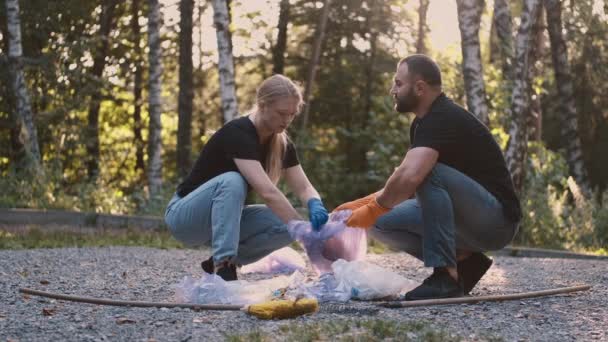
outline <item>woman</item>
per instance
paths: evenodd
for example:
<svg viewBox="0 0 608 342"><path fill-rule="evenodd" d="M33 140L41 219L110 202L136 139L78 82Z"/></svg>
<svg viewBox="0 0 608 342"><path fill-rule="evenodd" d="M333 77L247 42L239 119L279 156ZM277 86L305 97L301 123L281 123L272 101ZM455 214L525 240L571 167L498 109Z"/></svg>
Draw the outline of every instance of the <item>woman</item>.
<svg viewBox="0 0 608 342"><path fill-rule="evenodd" d="M252 114L238 118L226 124L212 136L203 149L190 173L178 187L166 210L165 220L175 238L189 246L212 245L213 256L201 264L207 273L215 273L225 280L237 280L236 266L251 263L278 249L291 243L292 239L287 230L287 222L302 219L276 184L283 175L289 187L303 203L308 204L310 222L317 231L327 221L328 215L318 193L308 179L299 163L294 145L287 137L285 131L301 109L303 103L300 90L288 77L275 75L263 81L257 92L256 107ZM251 188L263 199L266 205L244 206L246 195Z"/></svg>

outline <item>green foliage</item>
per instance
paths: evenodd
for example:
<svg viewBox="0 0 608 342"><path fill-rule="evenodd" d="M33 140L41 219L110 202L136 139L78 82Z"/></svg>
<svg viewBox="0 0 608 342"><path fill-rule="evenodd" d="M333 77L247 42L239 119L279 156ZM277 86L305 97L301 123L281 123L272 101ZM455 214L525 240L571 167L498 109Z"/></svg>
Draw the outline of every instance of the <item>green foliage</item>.
<svg viewBox="0 0 608 342"><path fill-rule="evenodd" d="M128 194L118 184L105 182L103 178L99 178L93 183L84 181L67 183L61 170L53 168L40 173L40 177L34 178L15 172L9 172L0 179L0 187L4 190L0 194L0 207L19 208L64 209L77 211L116 214L151 214L162 216L165 207L174 191L173 185L165 186L162 193L162 201L149 201L146 188L134 191Z"/></svg>
<svg viewBox="0 0 608 342"><path fill-rule="evenodd" d="M522 204L524 216L516 242L523 245L586 250L592 251L608 247L608 209L603 204L608 198L607 192L602 195L598 194L591 199L573 198L568 185L568 169L564 158L560 155L547 149L541 143L530 143L526 177L525 190L522 196Z"/></svg>
<svg viewBox="0 0 608 342"><path fill-rule="evenodd" d="M175 248L183 248L182 244L174 239L167 230L137 230L133 229L121 230L101 230L93 229L88 231L85 229L76 231L72 228L59 230L32 228L17 233L0 229L0 250L5 249L59 248L74 247L94 247L117 246L144 246L164 249Z"/></svg>

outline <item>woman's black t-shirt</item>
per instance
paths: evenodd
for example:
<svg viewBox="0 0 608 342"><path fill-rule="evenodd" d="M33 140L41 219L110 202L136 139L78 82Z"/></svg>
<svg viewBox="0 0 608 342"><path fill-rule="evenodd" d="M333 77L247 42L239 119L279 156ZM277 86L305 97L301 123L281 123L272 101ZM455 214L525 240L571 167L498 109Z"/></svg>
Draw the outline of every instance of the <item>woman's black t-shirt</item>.
<svg viewBox="0 0 608 342"><path fill-rule="evenodd" d="M433 103L429 111L422 119L415 118L410 128L410 134L411 148L420 147L429 147L439 152L438 162L445 164L463 173L474 180L495 196L503 206L504 215L512 221L517 222L522 218L520 203L515 193L510 173L507 167L501 150L486 126L482 123L472 114L452 101L442 93Z"/></svg>
<svg viewBox="0 0 608 342"><path fill-rule="evenodd" d="M226 124L212 136L204 147L189 174L177 188L177 194L182 198L207 181L221 174L232 171L240 172L239 171L233 159L258 160L265 168L265 163L269 148L269 144L261 144L255 127L250 119L246 116L232 120ZM283 160L283 168L285 169L298 165L299 163L295 147L289 140Z"/></svg>

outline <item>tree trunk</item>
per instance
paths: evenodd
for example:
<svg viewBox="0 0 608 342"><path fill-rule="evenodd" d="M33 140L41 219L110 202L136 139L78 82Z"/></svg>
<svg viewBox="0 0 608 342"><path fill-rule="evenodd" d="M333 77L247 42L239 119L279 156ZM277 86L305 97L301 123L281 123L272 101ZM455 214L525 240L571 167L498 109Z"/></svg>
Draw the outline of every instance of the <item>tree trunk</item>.
<svg viewBox="0 0 608 342"><path fill-rule="evenodd" d="M552 62L555 75L555 80L558 90L560 105L563 121L561 125L561 136L566 142L566 158L570 172L587 198L591 195L591 187L583 159L580 137L578 131L578 125L577 112L573 94L573 84L568 57L567 48L562 33L561 2L556 0L544 0L546 10L548 30L549 34L552 56Z"/></svg>
<svg viewBox="0 0 608 342"><path fill-rule="evenodd" d="M133 62L135 66L133 90L134 100L134 110L133 114L134 124L133 128L134 136L134 141L136 152L136 160L135 169L143 175L145 167L144 160L144 143L142 133L142 129L143 125L141 115L142 99L143 81L142 50L140 45L141 43L141 35L139 23L140 0L133 0L131 10L131 28L133 32L134 56Z"/></svg>
<svg viewBox="0 0 608 342"><path fill-rule="evenodd" d="M287 37L287 29L289 21L290 7L289 0L281 0L280 5L280 11L278 25L277 27L278 29L277 41L274 47L273 52L273 74L284 74L284 65Z"/></svg>
<svg viewBox="0 0 608 342"><path fill-rule="evenodd" d="M116 0L105 0L102 5L102 11L100 17L100 26L98 36L100 41L93 52L93 66L90 73L97 84L94 87L89 106L86 141L87 157L87 166L88 176L91 181L98 176L99 170L99 158L100 154L99 137L99 114L101 99L101 86L103 73L105 66L105 62L109 49L109 35L112 29L115 9L117 2Z"/></svg>
<svg viewBox="0 0 608 342"><path fill-rule="evenodd" d="M501 60L501 66L503 77L503 81L507 80L512 81L513 79L513 70L512 66L513 60L513 33L511 12L508 1L504 0L495 0L494 2L493 27L495 31L498 42L499 55ZM511 84L508 90L511 91Z"/></svg>
<svg viewBox="0 0 608 342"><path fill-rule="evenodd" d="M543 74L543 64L536 62L544 60L545 50L544 20L542 8L542 3L539 3L539 7L536 19L532 29L532 33L529 62L528 67L528 83L530 88L529 92L530 96L530 103L528 107L528 139L531 141L541 141L542 117L542 108L540 98L540 94L531 86L536 78Z"/></svg>
<svg viewBox="0 0 608 342"><path fill-rule="evenodd" d="M213 0L214 16L214 24L216 29L218 49L219 56L218 65L220 80L220 93L221 95L223 118L225 124L238 116L238 109L236 96L234 74L234 66L232 50L232 45L230 41L230 37L229 26L230 26L228 9L226 0Z"/></svg>
<svg viewBox="0 0 608 342"><path fill-rule="evenodd" d="M159 197L162 184L162 161L161 156L162 148L161 133L162 129L161 122L161 77L162 71L161 56L160 33L161 18L159 0L149 0L148 34L149 44L149 127L148 150L148 180L150 197L154 202Z"/></svg>
<svg viewBox="0 0 608 342"><path fill-rule="evenodd" d="M426 40L426 36L428 32L427 17L427 13L430 2L430 0L420 0L418 11L418 33L416 47L416 52L419 54L426 54L427 52Z"/></svg>
<svg viewBox="0 0 608 342"><path fill-rule="evenodd" d="M33 171L32 176L39 169L42 162L38 141L37 130L34 121L30 98L25 80L23 69L23 55L21 37L21 29L19 4L18 0L6 0L7 30L9 36L4 38L8 41L8 69L10 74L11 84L14 100L15 110L10 110L11 116L11 134L13 138L13 153L16 158L15 162L17 169L24 168L29 171Z"/></svg>
<svg viewBox="0 0 608 342"><path fill-rule="evenodd" d="M518 30L515 45L515 57L513 90L511 98L512 108L511 106L512 116L506 153L506 159L513 181L516 191L521 192L523 186L525 165L527 153L527 109L529 102L529 88L527 75L530 44L532 27L537 16L536 11L538 10L539 0L525 0L521 17L521 23Z"/></svg>
<svg viewBox="0 0 608 342"><path fill-rule="evenodd" d="M484 7L484 0L457 0L458 17L462 43L461 43L463 62L462 62L467 103L468 109L480 120L487 126L489 122L488 115L488 107L486 101L486 96L480 50L479 31L481 17Z"/></svg>
<svg viewBox="0 0 608 342"><path fill-rule="evenodd" d="M200 132L201 136L205 134L206 127L206 123L205 118L203 107L204 101L204 92L205 80L203 68L203 62L202 62L204 53L203 48L203 34L202 15L206 8L207 4L205 0L200 0L198 7L197 19L198 31L198 42L197 46L199 58L197 72L198 78L196 82L195 88L199 90L198 94L200 103L197 107L198 119L199 117Z"/></svg>
<svg viewBox="0 0 608 342"><path fill-rule="evenodd" d="M192 145L191 141L192 135L193 88L192 36L192 20L193 16L194 0L180 0L180 21L179 46L180 50L179 59L179 92L178 115L177 160L176 169L180 178L185 177L189 171L191 166L191 156Z"/></svg>
<svg viewBox="0 0 608 342"><path fill-rule="evenodd" d="M331 0L324 0L324 4L318 24L315 32L316 36L313 47L311 58L309 65L309 70L303 97L304 105L304 109L302 115L302 123L301 130L304 131L307 127L310 108L309 99L311 95L313 85L320 58L322 44L324 39L328 19L329 11L331 4Z"/></svg>

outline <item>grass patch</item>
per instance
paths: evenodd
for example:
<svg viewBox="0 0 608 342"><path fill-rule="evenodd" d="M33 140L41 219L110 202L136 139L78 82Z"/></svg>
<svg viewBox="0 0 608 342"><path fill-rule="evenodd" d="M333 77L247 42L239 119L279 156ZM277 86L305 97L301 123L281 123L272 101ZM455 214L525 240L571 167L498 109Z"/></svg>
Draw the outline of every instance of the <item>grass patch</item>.
<svg viewBox="0 0 608 342"><path fill-rule="evenodd" d="M0 249L12 249L53 248L76 247L132 246L140 246L166 249L173 248L185 248L182 244L173 238L168 230L105 229L60 230L56 229L43 230L37 227L33 227L23 231L13 232L8 230L0 229Z"/></svg>
<svg viewBox="0 0 608 342"><path fill-rule="evenodd" d="M286 324L279 327L277 332L263 332L258 329L241 334L225 336L227 341L235 342L244 341L274 341L278 340L300 342L323 341L374 341L383 340L406 341L422 341L439 342L462 341L461 337L449 333L444 330L432 327L428 323L409 321L399 321L375 319L352 319L348 320L342 320L303 324Z"/></svg>

